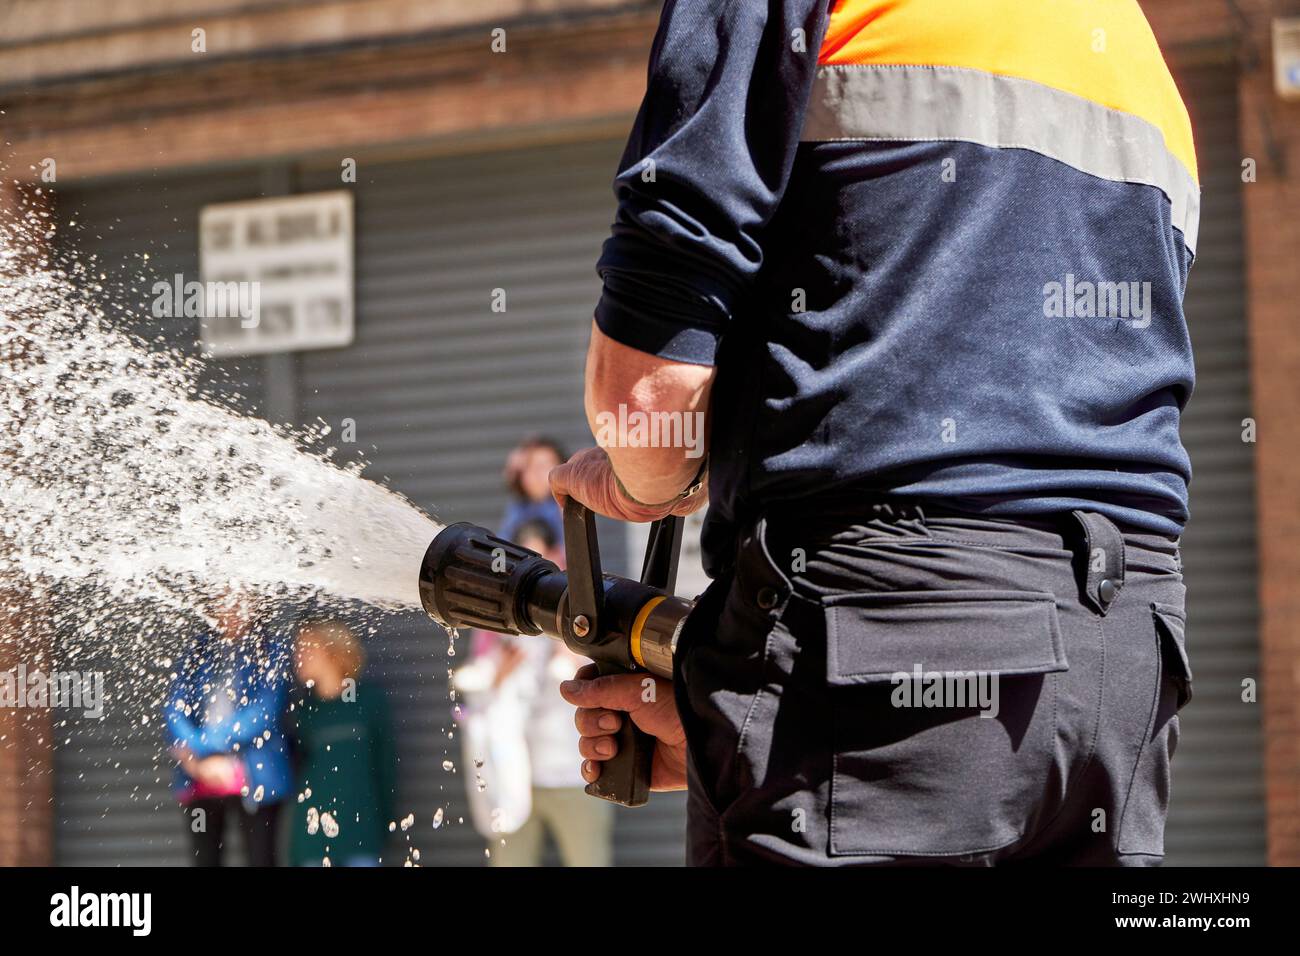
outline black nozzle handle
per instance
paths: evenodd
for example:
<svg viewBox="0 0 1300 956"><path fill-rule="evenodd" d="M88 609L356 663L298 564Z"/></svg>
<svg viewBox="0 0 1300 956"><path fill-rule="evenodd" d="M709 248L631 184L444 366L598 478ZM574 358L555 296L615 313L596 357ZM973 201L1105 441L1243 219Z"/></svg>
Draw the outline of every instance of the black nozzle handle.
<svg viewBox="0 0 1300 956"><path fill-rule="evenodd" d="M676 515L669 515L654 522L651 526L640 579L641 583L656 587L671 594L675 593L680 551L684 528L684 518Z"/></svg>
<svg viewBox="0 0 1300 956"><path fill-rule="evenodd" d="M648 802L655 738L636 727L629 714L624 713L621 726L615 737L618 749L613 758L602 761L600 777L585 787L586 794L631 807L643 806ZM613 662L597 662L598 673L603 675L629 672Z"/></svg>
<svg viewBox="0 0 1300 956"><path fill-rule="evenodd" d="M574 640L568 645L579 653L586 653L595 658L599 675L630 673L628 668L602 657L599 648L604 641L609 623L604 613L604 592L594 512L571 497L564 505L565 542L568 586L568 630ZM650 778L655 739L635 727L629 715L625 717L616 738L618 752L613 759L602 762L600 777L584 789L587 794L626 806L642 806L648 801Z"/></svg>
<svg viewBox="0 0 1300 956"><path fill-rule="evenodd" d="M614 759L603 762L601 776L586 788L586 793L628 806L642 806L648 801L656 739L638 728L626 713L616 739L618 751ZM641 576L641 582L673 592L676 582L678 558L683 530L683 518L669 516L652 524ZM597 664L600 674L624 672L616 663Z"/></svg>
<svg viewBox="0 0 1300 956"><path fill-rule="evenodd" d="M568 637L572 637L578 644L599 644L603 638L605 623L603 616L604 587L594 512L573 498L568 498L563 509L563 519L568 589Z"/></svg>

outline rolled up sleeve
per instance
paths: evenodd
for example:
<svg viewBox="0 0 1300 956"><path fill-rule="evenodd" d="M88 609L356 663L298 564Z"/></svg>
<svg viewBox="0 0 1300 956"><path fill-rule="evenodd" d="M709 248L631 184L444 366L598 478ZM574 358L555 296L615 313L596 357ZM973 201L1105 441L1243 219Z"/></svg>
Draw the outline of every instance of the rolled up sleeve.
<svg viewBox="0 0 1300 956"><path fill-rule="evenodd" d="M744 302L763 261L763 231L781 202L796 152L831 0L668 0L650 56L648 85L615 180L616 218L597 267L604 285L594 318L602 332L622 344L670 360L712 366L720 340Z"/></svg>

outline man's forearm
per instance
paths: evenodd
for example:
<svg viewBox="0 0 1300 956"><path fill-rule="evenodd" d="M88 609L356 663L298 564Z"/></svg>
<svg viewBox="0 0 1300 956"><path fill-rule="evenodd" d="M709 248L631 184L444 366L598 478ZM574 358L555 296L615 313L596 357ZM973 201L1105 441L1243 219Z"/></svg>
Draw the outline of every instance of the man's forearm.
<svg viewBox="0 0 1300 956"><path fill-rule="evenodd" d="M707 454L709 396L715 372L712 367L668 361L631 348L608 337L593 323L586 368L585 404L588 422L599 444L605 448L618 478L631 498L649 505L674 499L698 474Z"/></svg>

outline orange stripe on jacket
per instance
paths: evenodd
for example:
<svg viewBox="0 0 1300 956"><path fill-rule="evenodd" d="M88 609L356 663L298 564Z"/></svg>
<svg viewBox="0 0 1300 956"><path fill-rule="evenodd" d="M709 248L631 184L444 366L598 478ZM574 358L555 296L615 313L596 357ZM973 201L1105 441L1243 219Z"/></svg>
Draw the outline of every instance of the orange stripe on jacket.
<svg viewBox="0 0 1300 956"><path fill-rule="evenodd" d="M1161 130L1167 147L1199 182L1192 131L1187 111L1144 14L1134 0L863 0L837 0L819 56L819 65L909 65L962 67L1034 81L1144 119Z"/></svg>

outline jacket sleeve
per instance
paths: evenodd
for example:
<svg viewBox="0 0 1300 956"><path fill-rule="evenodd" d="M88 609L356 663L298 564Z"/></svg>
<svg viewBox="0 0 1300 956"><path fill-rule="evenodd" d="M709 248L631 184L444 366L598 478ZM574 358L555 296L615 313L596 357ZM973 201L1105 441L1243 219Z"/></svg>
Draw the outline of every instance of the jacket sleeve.
<svg viewBox="0 0 1300 956"><path fill-rule="evenodd" d="M206 746L201 739L201 729L191 715L197 702L195 691L196 654L191 650L185 655L170 686L166 711L166 722L169 748L182 743L198 756L207 756ZM186 713L186 707L191 708L191 714Z"/></svg>
<svg viewBox="0 0 1300 956"><path fill-rule="evenodd" d="M623 344L670 360L713 365L717 344L763 262L763 231L782 199L795 157L831 0L667 0L652 48L647 89L613 185L618 204L615 221L597 267L605 286L594 316L602 332Z"/></svg>

